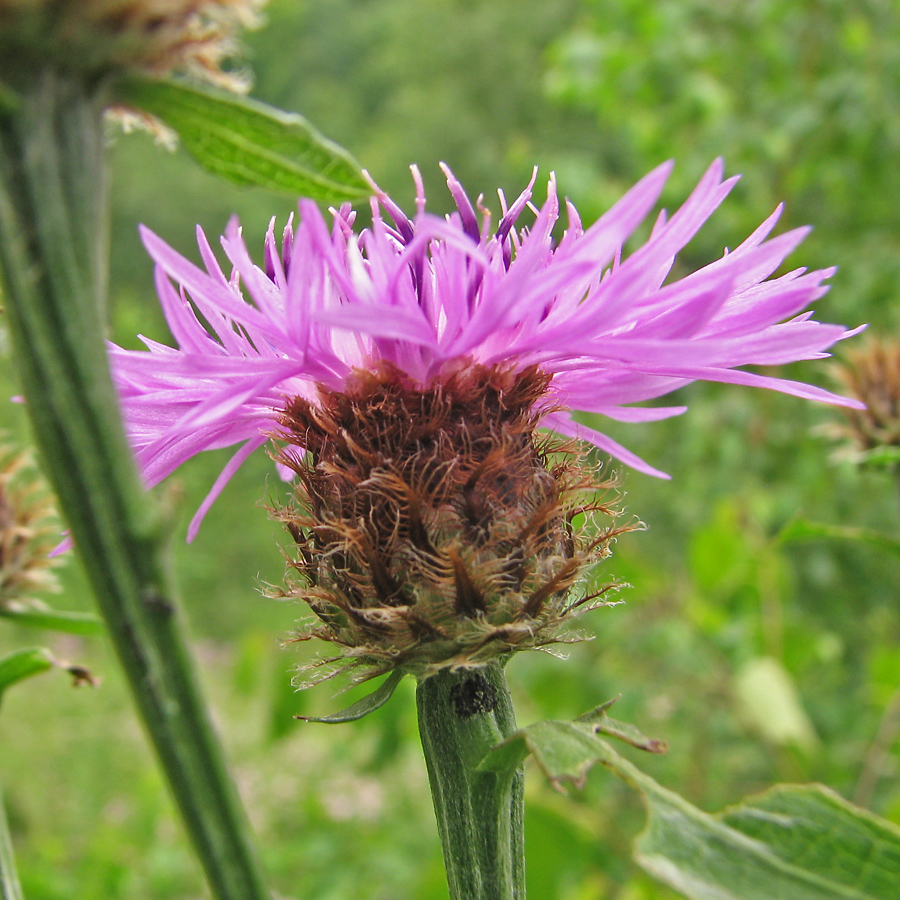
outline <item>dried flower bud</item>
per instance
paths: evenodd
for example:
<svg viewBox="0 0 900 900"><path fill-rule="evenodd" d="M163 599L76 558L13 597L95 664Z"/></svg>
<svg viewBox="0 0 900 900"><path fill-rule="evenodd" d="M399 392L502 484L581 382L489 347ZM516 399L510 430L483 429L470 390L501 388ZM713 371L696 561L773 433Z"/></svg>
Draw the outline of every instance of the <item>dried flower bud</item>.
<svg viewBox="0 0 900 900"><path fill-rule="evenodd" d="M900 447L900 341L872 338L861 346L847 352L845 364L837 368L835 374L848 394L865 404L865 409L844 408L848 424L837 432L841 436L850 438L857 451L863 453L882 447Z"/></svg>
<svg viewBox="0 0 900 900"><path fill-rule="evenodd" d="M47 489L36 473L27 453L16 450L9 445L0 445L0 607L29 601L32 591L58 591L58 585L52 569L58 562L48 555L59 539L60 527Z"/></svg>
<svg viewBox="0 0 900 900"><path fill-rule="evenodd" d="M0 77L12 84L28 73L49 63L67 71L74 71L97 77L111 71L138 69L158 76L178 71L230 88L240 88L243 78L222 70L222 63L237 52L236 35L239 29L253 24L264 0L0 0Z"/></svg>
<svg viewBox="0 0 900 900"><path fill-rule="evenodd" d="M303 578L277 595L304 599L319 620L297 639L322 638L341 647L341 655L321 662L363 667L366 678L397 667L423 677L443 667L475 666L510 653L573 638L559 628L577 612L604 604L609 584L592 594L573 589L589 566L608 555L611 539L636 525L615 528L616 508L595 498L612 485L598 480L574 447L537 431L550 377L535 367L516 373L507 367L461 366L423 388L399 370L383 363L376 371L358 371L340 391L319 387L315 403L297 396L281 414L279 439L287 444L279 459L298 474L297 503L275 511L297 543L298 555L290 564Z"/></svg>

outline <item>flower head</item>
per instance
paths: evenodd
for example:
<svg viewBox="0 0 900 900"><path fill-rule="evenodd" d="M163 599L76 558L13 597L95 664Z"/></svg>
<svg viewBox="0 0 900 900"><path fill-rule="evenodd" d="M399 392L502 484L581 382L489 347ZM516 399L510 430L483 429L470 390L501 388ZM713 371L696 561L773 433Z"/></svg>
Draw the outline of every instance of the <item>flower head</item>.
<svg viewBox="0 0 900 900"><path fill-rule="evenodd" d="M297 478L296 500L275 511L298 545L293 566L302 577L280 594L306 599L319 623L300 637L324 637L342 648L338 659L371 675L396 667L424 676L444 666L479 665L494 657L560 639L560 626L584 609L601 604L607 587L591 590L582 576L621 531L613 504L593 495L605 488L571 442L539 435L539 427L586 442L649 474L665 476L605 435L573 421L573 409L630 422L652 421L684 412L685 407L635 407L697 379L756 385L826 402L855 404L815 387L736 369L746 364L775 365L819 356L850 331L812 321L805 308L824 293L829 271L796 270L766 281L807 232L799 229L769 240L778 210L732 253L681 279L665 284L675 257L734 185L717 161L671 219L660 213L647 243L623 259L622 245L653 208L671 166L655 169L594 225L584 230L573 207L567 203L567 228L557 242L551 236L560 212L553 178L541 209L530 206L532 183L510 206L500 195L500 221L494 229L479 200L480 217L457 181L446 172L457 212L445 219L428 215L417 171L417 215L411 220L377 187L371 228L357 232L349 206L333 212L331 228L313 203L302 201L296 229L289 221L279 248L270 225L263 268L253 265L234 219L221 242L233 270L225 275L201 230L197 236L206 272L184 259L146 229L142 239L156 263L157 290L178 348L145 339L147 351L110 350L132 443L148 483L155 484L199 451L240 444L191 523L190 538L218 493L247 456L275 437L282 471ZM527 208L536 215L529 229L515 227Z"/></svg>
<svg viewBox="0 0 900 900"><path fill-rule="evenodd" d="M178 71L230 88L239 86L243 79L223 71L220 65L237 51L236 36L239 29L255 23L256 12L265 0L0 0L0 73L14 81L34 68L50 61L62 68L98 77L111 71L138 69L156 76Z"/></svg>
<svg viewBox="0 0 900 900"><path fill-rule="evenodd" d="M157 483L199 451L241 444L191 525L191 538L209 506L242 462L270 439L290 401L299 397L316 405L321 387L338 392L358 373L392 366L412 383L425 388L464 366L500 367L516 373L534 367L547 376L546 391L536 402L544 427L589 442L641 472L668 477L608 437L573 420L572 410L596 413L624 422L648 422L684 413L686 406L637 406L699 379L770 388L805 398L859 408L861 404L807 384L740 370L745 365L771 366L824 357L831 344L856 332L814 321L805 309L828 290L823 283L835 270L796 270L768 279L809 231L803 227L770 239L780 207L736 249L681 279L665 283L675 258L728 194L736 179L722 180L722 163L716 161L674 216L659 215L647 243L623 259L622 245L652 210L671 168L668 163L652 171L591 227L584 229L573 206L567 202L568 227L557 243L551 235L560 214L554 179L530 229L514 227L530 203L532 183L510 206L500 197L502 216L493 230L486 210L480 219L458 182L448 173L448 183L459 211L446 219L428 215L418 173L418 215L412 220L378 190L371 228L356 234L350 208L334 212L330 230L315 204L301 200L298 227L288 222L279 251L272 222L266 238L264 268L253 264L234 218L220 241L233 269L225 275L201 229L196 233L206 272L184 259L148 229L141 229L145 246L156 263L156 287L177 348L144 339L149 352L111 348L112 361L134 450L150 486Z"/></svg>

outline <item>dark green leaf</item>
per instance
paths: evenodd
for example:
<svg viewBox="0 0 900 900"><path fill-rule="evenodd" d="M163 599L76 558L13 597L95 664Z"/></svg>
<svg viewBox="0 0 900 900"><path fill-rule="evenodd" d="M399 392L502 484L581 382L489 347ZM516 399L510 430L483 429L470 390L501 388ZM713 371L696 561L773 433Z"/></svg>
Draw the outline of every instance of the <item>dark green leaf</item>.
<svg viewBox="0 0 900 900"><path fill-rule="evenodd" d="M344 150L326 139L301 116L284 112L259 102L206 88L199 88L177 81L131 78L119 84L116 97L120 102L152 114L177 133L185 148L208 170L240 185L256 186L293 196L303 196L331 205L360 199L372 193L356 161Z"/></svg>
<svg viewBox="0 0 900 900"><path fill-rule="evenodd" d="M358 720L384 705L389 700L403 676L402 672L395 670L388 677L375 691L341 711L324 717L295 716L295 718L305 721L332 724L339 724Z"/></svg>
<svg viewBox="0 0 900 900"><path fill-rule="evenodd" d="M0 617L11 619L20 625L86 636L102 634L104 630L103 622L95 615L88 613L61 611L27 605L0 605Z"/></svg>
<svg viewBox="0 0 900 900"><path fill-rule="evenodd" d="M24 650L16 651L0 658L0 701L5 690L13 684L51 668L54 664L53 658L48 650L41 648L30 648Z"/></svg>
<svg viewBox="0 0 900 900"><path fill-rule="evenodd" d="M518 764L530 752L556 787L565 779L580 785L592 765L600 762L642 794L648 813L648 824L636 843L636 858L647 871L693 900L896 900L900 878L900 828L853 806L823 786L780 786L715 816L707 814L660 785L614 751L609 744L592 734L587 723L542 722L521 730L491 751L481 763L482 770L499 771Z"/></svg>

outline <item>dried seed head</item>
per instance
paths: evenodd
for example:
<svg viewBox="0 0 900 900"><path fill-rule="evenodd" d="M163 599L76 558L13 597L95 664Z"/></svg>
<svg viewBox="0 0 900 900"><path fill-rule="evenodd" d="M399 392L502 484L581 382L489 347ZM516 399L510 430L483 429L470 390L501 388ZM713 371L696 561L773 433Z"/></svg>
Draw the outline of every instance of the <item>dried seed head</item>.
<svg viewBox="0 0 900 900"><path fill-rule="evenodd" d="M48 490L36 473L27 453L19 451L8 445L0 445L0 606L19 605L34 602L30 596L33 591L46 592L59 590L52 568L59 562L48 554L59 540L60 528Z"/></svg>
<svg viewBox="0 0 900 900"><path fill-rule="evenodd" d="M265 0L0 0L0 70L10 82L49 62L61 68L95 76L111 71L137 69L159 76L178 71L233 89L241 89L244 77L223 71L222 62L236 55L238 30L256 23L257 12Z"/></svg>
<svg viewBox="0 0 900 900"><path fill-rule="evenodd" d="M560 629L576 612L602 604L611 584L588 596L585 590L571 592L589 565L606 556L613 537L636 526L613 527L618 510L601 496L613 485L599 480L574 447L536 433L550 378L535 367L517 373L503 367L463 366L422 388L397 369L384 365L374 372L359 371L340 392L319 387L316 402L294 397L280 416L280 438L286 445L279 458L299 475L296 501L275 511L297 543L297 554L290 563L298 578L278 595L305 599L318 620L297 639L322 638L341 647L340 655L322 662L362 668L364 678L398 667L422 677L444 667L476 666L496 657L569 639Z"/></svg>
<svg viewBox="0 0 900 900"><path fill-rule="evenodd" d="M848 424L837 433L842 437L850 438L856 450L863 453L881 447L900 447L900 341L872 338L861 346L847 352L845 364L836 368L835 375L849 395L865 403L865 409L843 408Z"/></svg>

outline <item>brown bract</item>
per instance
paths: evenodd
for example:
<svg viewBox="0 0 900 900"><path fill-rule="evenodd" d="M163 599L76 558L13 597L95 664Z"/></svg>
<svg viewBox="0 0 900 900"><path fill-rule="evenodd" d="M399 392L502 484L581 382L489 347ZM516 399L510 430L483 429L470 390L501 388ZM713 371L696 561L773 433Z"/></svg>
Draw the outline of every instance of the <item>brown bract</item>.
<svg viewBox="0 0 900 900"><path fill-rule="evenodd" d="M836 370L837 377L848 394L866 404L863 410L844 408L848 424L840 433L844 436L850 437L858 450L867 451L883 446L900 446L900 341L872 338L861 346L847 352L845 363Z"/></svg>
<svg viewBox="0 0 900 900"><path fill-rule="evenodd" d="M8 445L0 445L0 606L21 607L35 602L31 592L58 591L58 584L52 570L59 560L48 555L60 538L60 526L47 488L39 478L27 454Z"/></svg>
<svg viewBox="0 0 900 900"><path fill-rule="evenodd" d="M277 595L304 599L318 619L297 639L321 638L340 646L340 654L319 663L337 665L325 673L361 666L363 679L397 667L423 677L443 667L475 666L516 651L573 639L560 628L578 611L607 604L608 583L591 592L584 584L585 570L607 555L614 536L636 525L615 526L617 497L606 498L612 482L601 480L576 447L538 431L550 377L533 367L523 371L470 365L441 377L424 389L390 366L355 374L341 392L319 387L317 403L295 397L281 414L279 439L286 444L278 459L299 475L295 502L274 511L296 541L297 554L289 560L297 578Z"/></svg>
<svg viewBox="0 0 900 900"><path fill-rule="evenodd" d="M179 72L232 89L240 88L245 80L239 74L223 71L222 62L236 54L238 30L253 24L264 0L0 0L0 70L11 85L23 73L48 64L94 77L111 72L137 69L158 76Z"/></svg>

